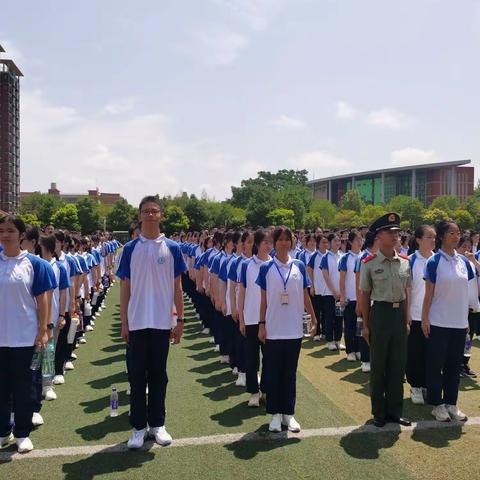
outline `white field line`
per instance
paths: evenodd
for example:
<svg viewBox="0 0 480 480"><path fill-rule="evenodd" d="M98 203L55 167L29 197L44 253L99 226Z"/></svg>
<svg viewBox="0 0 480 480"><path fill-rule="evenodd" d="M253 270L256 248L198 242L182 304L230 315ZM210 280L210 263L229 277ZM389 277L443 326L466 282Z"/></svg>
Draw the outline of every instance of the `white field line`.
<svg viewBox="0 0 480 480"><path fill-rule="evenodd" d="M449 422L443 423L435 421L421 421L417 423L413 423L411 427L401 427L395 424L388 424L382 428L378 428L372 425L364 425L310 429L302 430L299 434L285 431L280 433L261 433L257 432L213 435L209 436L185 438L174 440L168 448L196 446L217 444L218 445L225 445L237 442L254 441L283 441L294 438L303 439L317 437L342 437L347 435L368 434L378 434L401 431L403 432L424 431L424 430L480 426L480 417L474 417L464 423L458 422ZM34 450L27 454L19 454L15 452L0 452L0 462L7 462L17 460L63 456L90 455L101 453L121 453L129 451L125 443L110 445L73 446L39 450ZM163 448L149 440L144 446L143 450Z"/></svg>

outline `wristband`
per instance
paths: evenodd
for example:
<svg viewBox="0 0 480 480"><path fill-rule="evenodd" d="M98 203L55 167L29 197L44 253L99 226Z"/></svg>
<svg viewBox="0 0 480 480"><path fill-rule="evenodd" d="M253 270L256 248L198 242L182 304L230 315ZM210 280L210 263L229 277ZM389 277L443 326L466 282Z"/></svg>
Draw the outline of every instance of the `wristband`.
<svg viewBox="0 0 480 480"><path fill-rule="evenodd" d="M182 323L185 323L185 319L183 318L177 318L177 324L178 322Z"/></svg>
<svg viewBox="0 0 480 480"><path fill-rule="evenodd" d="M266 324L266 321L259 321L259 325L262 324Z"/></svg>
<svg viewBox="0 0 480 480"><path fill-rule="evenodd" d="M48 325L47 323L47 328L48 330L52 330L54 329L54 325L53 323L49 323Z"/></svg>

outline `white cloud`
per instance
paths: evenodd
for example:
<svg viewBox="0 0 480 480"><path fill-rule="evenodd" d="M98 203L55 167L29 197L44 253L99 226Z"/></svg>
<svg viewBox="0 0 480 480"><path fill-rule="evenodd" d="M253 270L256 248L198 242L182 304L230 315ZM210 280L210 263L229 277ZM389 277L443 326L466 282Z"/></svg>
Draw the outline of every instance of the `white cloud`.
<svg viewBox="0 0 480 480"><path fill-rule="evenodd" d="M22 63L24 65L26 60L22 51L16 46L14 42L4 38L0 38L0 44L4 49L6 53L0 53L1 58L6 58L14 60L21 70Z"/></svg>
<svg viewBox="0 0 480 480"><path fill-rule="evenodd" d="M129 97L115 101L109 103L103 107L103 112L112 115L116 115L127 112L133 109L135 105L135 99L132 97Z"/></svg>
<svg viewBox="0 0 480 480"><path fill-rule="evenodd" d="M348 172L353 166L352 162L327 151L321 150L317 150L302 154L289 160L289 163L292 168L301 169L308 169L309 175L316 178L320 178L332 176Z"/></svg>
<svg viewBox="0 0 480 480"><path fill-rule="evenodd" d="M423 150L418 148L410 147L399 149L391 152L391 161L393 165L398 166L405 166L419 164L426 164L435 162L439 160L437 153L433 150Z"/></svg>
<svg viewBox="0 0 480 480"><path fill-rule="evenodd" d="M414 119L410 115L403 113L391 108L384 108L377 111L373 111L368 114L367 120L368 124L372 125L391 129L396 130L407 128L411 126L414 122Z"/></svg>
<svg viewBox="0 0 480 480"><path fill-rule="evenodd" d="M242 178L248 178L263 167L246 161L241 163L238 158L224 151L215 140L208 139L180 142L174 140L170 130L173 122L167 115L160 113L144 115L134 115L132 111L123 116L105 115L102 108L95 115L81 116L73 107L52 105L40 91L23 90L21 105L21 137L22 141L21 162L21 191L46 191L51 181L56 183L62 192L80 192L97 187L104 192L119 192L135 205L144 194L153 193L176 195L183 190L201 196L202 186L208 186L207 194L221 200L231 195L230 186L239 184Z"/></svg>
<svg viewBox="0 0 480 480"><path fill-rule="evenodd" d="M276 126L283 127L289 129L303 129L307 128L307 124L303 120L282 114L278 117L274 118L271 122L271 124Z"/></svg>
<svg viewBox="0 0 480 480"><path fill-rule="evenodd" d="M338 101L336 105L336 117L340 119L352 119L358 116L360 112L351 105L345 101Z"/></svg>

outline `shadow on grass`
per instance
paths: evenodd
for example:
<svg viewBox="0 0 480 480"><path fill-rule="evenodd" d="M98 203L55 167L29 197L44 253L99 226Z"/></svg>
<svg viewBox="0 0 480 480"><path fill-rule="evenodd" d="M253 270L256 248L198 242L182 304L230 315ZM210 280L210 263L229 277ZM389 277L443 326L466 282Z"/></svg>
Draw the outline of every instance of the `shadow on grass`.
<svg viewBox="0 0 480 480"><path fill-rule="evenodd" d="M110 394L98 398L81 402L79 404L83 409L86 414L92 413L96 413L109 408L110 402ZM120 387L119 392L119 405L123 408L128 408L130 401L130 397L126 395L125 391ZM126 380L126 374L125 377Z"/></svg>
<svg viewBox="0 0 480 480"><path fill-rule="evenodd" d="M230 370L222 371L222 372L215 375L211 375L208 377L201 378L197 378L195 381L206 387L217 387L226 384L230 384L235 381L235 377Z"/></svg>
<svg viewBox="0 0 480 480"><path fill-rule="evenodd" d="M196 343L183 347L189 350L197 351L200 350L204 350L212 346L208 341L202 341L204 342Z"/></svg>
<svg viewBox="0 0 480 480"><path fill-rule="evenodd" d="M119 350L124 350L126 344L122 341L123 342L122 344L118 343L113 344L115 345L110 345L101 349L101 351L109 353L114 353L118 351Z"/></svg>
<svg viewBox="0 0 480 480"><path fill-rule="evenodd" d="M349 362L344 356L342 359L330 365L326 366L326 368L335 372L340 373L349 372L356 368L359 366L357 362Z"/></svg>
<svg viewBox="0 0 480 480"><path fill-rule="evenodd" d="M221 386L209 392L204 393L203 395L213 401L224 401L232 397L242 395L245 391L245 389L241 388L235 386L233 382L228 384Z"/></svg>
<svg viewBox="0 0 480 480"><path fill-rule="evenodd" d="M329 351L327 347L325 347L318 350L316 350L310 353L308 353L308 356L310 356L314 358L321 358L334 357L340 355L341 351L334 351L330 350Z"/></svg>
<svg viewBox="0 0 480 480"><path fill-rule="evenodd" d="M128 452L122 454L114 453L109 453L99 452L87 458L64 464L63 466L64 480L77 480L79 479L88 480L97 478L104 475L124 472L128 470L141 468L144 463L154 460L155 454L151 451L143 451ZM132 471L131 479L136 474Z"/></svg>
<svg viewBox="0 0 480 480"><path fill-rule="evenodd" d="M247 406L247 402L245 401L223 411L212 415L209 417L220 425L228 427L234 427L243 425L245 421L253 418L259 416L265 417L265 408L252 408Z"/></svg>
<svg viewBox="0 0 480 480"><path fill-rule="evenodd" d="M96 379L86 383L92 388L97 389L110 389L118 383L123 383L126 379L126 375L124 371L121 371L116 373L100 379Z"/></svg>
<svg viewBox="0 0 480 480"><path fill-rule="evenodd" d="M268 432L268 425L264 425L254 432L244 435L241 440L225 445L224 448L232 452L236 458L243 460L249 460L255 457L260 453L268 452L276 449L285 447L289 445L296 444L302 441L298 438L287 438L287 431L275 434Z"/></svg>
<svg viewBox="0 0 480 480"><path fill-rule="evenodd" d="M124 361L125 361L125 353L121 353L116 355L104 358L90 362L92 365L97 366L107 366L117 362Z"/></svg>
<svg viewBox="0 0 480 480"><path fill-rule="evenodd" d="M435 448L444 448L449 447L452 441L459 440L464 433L462 430L462 425L453 423L452 426L439 429L415 429L411 438L412 440L429 446Z"/></svg>
<svg viewBox="0 0 480 480"><path fill-rule="evenodd" d="M469 377L465 378L466 377L462 378L461 377L459 388L460 391L467 391L465 392L471 391L480 390L480 386L476 381L475 379Z"/></svg>
<svg viewBox="0 0 480 480"><path fill-rule="evenodd" d="M218 358L218 353L214 352L213 349L196 354L188 356L190 358L197 361L201 361L208 360L214 358Z"/></svg>
<svg viewBox="0 0 480 480"><path fill-rule="evenodd" d="M210 374L214 372L216 372L225 368L225 365L222 365L218 360L213 362L189 369L189 373L190 372L201 374Z"/></svg>
<svg viewBox="0 0 480 480"><path fill-rule="evenodd" d="M401 428L397 425L389 425L388 430L384 431L377 429L369 432L364 430L366 427L370 429L375 428L370 425L365 425L355 430L341 438L340 445L349 456L360 459L375 459L379 458L379 450L391 448L399 439Z"/></svg>
<svg viewBox="0 0 480 480"><path fill-rule="evenodd" d="M99 440L111 433L116 432L125 432L126 439L131 428L129 422L128 412L126 411L119 416L113 418L108 416L103 421L93 424L81 427L75 430L84 440L89 441Z"/></svg>

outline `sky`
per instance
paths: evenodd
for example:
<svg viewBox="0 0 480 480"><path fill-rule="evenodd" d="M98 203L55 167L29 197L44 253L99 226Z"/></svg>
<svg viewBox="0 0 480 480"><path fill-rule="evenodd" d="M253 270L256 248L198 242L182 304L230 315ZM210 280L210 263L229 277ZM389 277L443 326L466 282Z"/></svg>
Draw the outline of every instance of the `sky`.
<svg viewBox="0 0 480 480"><path fill-rule="evenodd" d="M135 205L144 194L175 195L183 191L222 200L231 196L231 187L263 170L308 169L309 179L403 165L467 159L480 167L480 0L404 0L400 2L371 0L139 0L135 2L86 0L79 2L3 0L1 6L0 43L7 51L1 58L13 58L24 73L21 83L21 191L46 191L53 181L63 193L78 193L97 187L104 192L119 192Z"/></svg>

